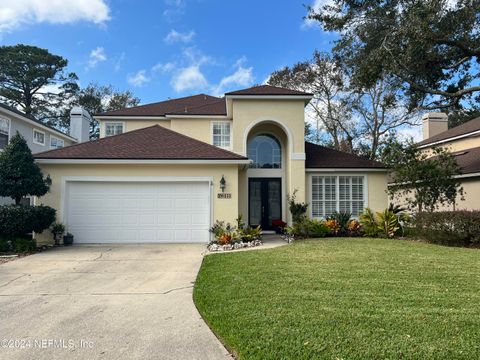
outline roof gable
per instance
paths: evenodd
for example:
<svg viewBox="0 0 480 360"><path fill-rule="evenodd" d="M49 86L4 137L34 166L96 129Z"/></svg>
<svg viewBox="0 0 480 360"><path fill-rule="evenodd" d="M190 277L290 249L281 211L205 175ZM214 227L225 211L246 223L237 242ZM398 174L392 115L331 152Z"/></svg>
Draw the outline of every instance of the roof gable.
<svg viewBox="0 0 480 360"><path fill-rule="evenodd" d="M35 159L96 159L125 160L247 160L247 158L234 153L203 142L160 126L159 124L149 127L124 133L119 135L107 137L58 149L35 154Z"/></svg>

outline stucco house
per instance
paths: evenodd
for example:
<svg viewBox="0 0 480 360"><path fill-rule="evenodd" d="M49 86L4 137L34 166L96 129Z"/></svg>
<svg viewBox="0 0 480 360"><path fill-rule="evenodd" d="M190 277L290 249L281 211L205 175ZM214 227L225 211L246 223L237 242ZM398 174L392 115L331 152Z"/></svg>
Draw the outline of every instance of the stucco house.
<svg viewBox="0 0 480 360"><path fill-rule="evenodd" d="M448 116L444 113L427 113L422 117L423 127L423 141L419 142L418 146L425 151L429 151L432 147L437 146L444 147L450 151L455 158L460 168L462 174L457 177L462 180L460 181L465 192L464 199L458 198L454 204L450 206L444 206L441 210L458 210L462 209L471 210L480 210L480 117L471 120L461 125L448 129Z"/></svg>
<svg viewBox="0 0 480 360"><path fill-rule="evenodd" d="M20 111L0 102L0 153L17 132L24 137L32 153L43 152L47 150L60 148L74 144L83 141L88 141L88 126L86 135L79 132L82 127L80 123L81 119L78 108L72 109L71 116L71 123L72 123L70 135L64 133L46 125L32 116L24 114ZM9 198L0 197L0 205L8 204L14 202ZM25 198L24 201L29 203L31 198ZM89 115L84 114L85 118Z"/></svg>
<svg viewBox="0 0 480 360"><path fill-rule="evenodd" d="M207 242L210 238L209 229L215 220L233 222L241 214L249 225L261 225L264 230L272 230L272 221L278 219L291 221L287 205L287 195L296 191L297 201L309 202L309 216L316 218L326 217L335 210L352 212L357 217L365 206L382 211L387 205L387 173L382 164L306 142L304 138L304 109L313 95L307 93L264 85L227 93L221 98L202 94L98 114L94 117L100 122L100 139L37 154L36 158L45 174L50 174L53 181L51 191L36 202L52 206L58 210L58 220L65 223L69 232L74 234L76 243ZM38 236L38 241L50 241L50 234L46 232Z"/></svg>

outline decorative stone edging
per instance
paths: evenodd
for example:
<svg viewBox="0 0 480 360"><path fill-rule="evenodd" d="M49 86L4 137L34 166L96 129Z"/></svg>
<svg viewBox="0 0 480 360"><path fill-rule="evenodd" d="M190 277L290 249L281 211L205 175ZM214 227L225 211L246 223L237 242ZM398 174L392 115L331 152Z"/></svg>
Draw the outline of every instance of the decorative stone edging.
<svg viewBox="0 0 480 360"><path fill-rule="evenodd" d="M211 252L227 251L240 249L244 248L248 248L255 247L263 245L262 241L260 240L252 240L254 241L246 242L236 242L232 244L221 245L216 243L212 243L207 246L207 250Z"/></svg>

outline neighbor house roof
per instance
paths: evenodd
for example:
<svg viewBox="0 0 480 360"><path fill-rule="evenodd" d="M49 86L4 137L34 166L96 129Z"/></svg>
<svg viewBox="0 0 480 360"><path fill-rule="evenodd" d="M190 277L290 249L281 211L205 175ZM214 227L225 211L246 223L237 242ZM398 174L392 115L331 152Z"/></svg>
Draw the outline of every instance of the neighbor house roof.
<svg viewBox="0 0 480 360"><path fill-rule="evenodd" d="M102 138L94 141L86 142L58 149L35 154L35 159L78 159L143 160L247 160L247 158L165 128L158 125L124 133L119 135Z"/></svg>
<svg viewBox="0 0 480 360"><path fill-rule="evenodd" d="M249 88L240 90L226 93L225 96L234 95L261 95L270 96L274 95L305 96L313 96L313 94L305 92L278 87L273 86L269 85L260 85Z"/></svg>
<svg viewBox="0 0 480 360"><path fill-rule="evenodd" d="M73 138L69 135L50 126L42 122L34 117L34 116L23 113L23 112L16 109L3 103L0 103L0 109L3 109L13 113L17 115L33 122L43 127L45 127L54 132L65 137L67 137L73 140L76 140Z"/></svg>
<svg viewBox="0 0 480 360"><path fill-rule="evenodd" d="M452 128L422 141L418 143L419 146L426 145L445 140L459 136L466 135L473 132L480 131L480 116L467 122L463 124Z"/></svg>
<svg viewBox="0 0 480 360"><path fill-rule="evenodd" d="M480 147L475 147L477 148L472 148L455 152L452 153L457 163L460 168L462 174L480 173Z"/></svg>
<svg viewBox="0 0 480 360"><path fill-rule="evenodd" d="M224 99L204 94L197 95L174 99L143 105L96 114L96 116L164 116L168 114L179 114L202 115L226 115L226 108Z"/></svg>
<svg viewBox="0 0 480 360"><path fill-rule="evenodd" d="M368 168L375 169L385 169L385 167L382 163L364 158L359 156L325 147L320 145L314 144L309 142L305 142L306 161L305 166L307 168L323 168L360 169Z"/></svg>

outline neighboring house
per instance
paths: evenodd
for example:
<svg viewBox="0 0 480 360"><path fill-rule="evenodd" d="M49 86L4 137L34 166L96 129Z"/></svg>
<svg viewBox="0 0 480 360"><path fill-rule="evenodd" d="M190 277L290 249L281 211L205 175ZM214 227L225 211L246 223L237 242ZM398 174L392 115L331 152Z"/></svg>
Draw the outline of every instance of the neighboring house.
<svg viewBox="0 0 480 360"><path fill-rule="evenodd" d="M202 94L95 115L100 124L100 139L98 140L37 154L36 158L45 173L50 175L53 181L51 191L39 201L58 209L58 220L64 222L77 243L106 242L207 242L210 238L209 229L216 219L232 223L241 214L249 225L261 225L264 230L272 230L272 221L279 219L291 221L287 205L287 195L296 191L297 201L309 202L309 216L317 218L326 217L336 210L350 212L356 217L367 205L378 212L387 206L387 184L386 169L379 163L305 142L304 137L304 108L312 98L311 94L268 86L258 86L253 88L227 93L223 99ZM40 240L49 240L51 235L43 234Z"/></svg>
<svg viewBox="0 0 480 360"><path fill-rule="evenodd" d="M418 143L419 147L427 151L435 146L439 146L447 148L454 156L461 170L460 178L465 193L463 201L459 197L455 204L444 208L446 210L462 209L473 210L480 210L480 117L476 118L454 128L448 129L448 118L446 114L442 113L429 113L424 115L423 120L423 141Z"/></svg>
<svg viewBox="0 0 480 360"><path fill-rule="evenodd" d="M81 134L74 132L78 128L74 124L70 136L44 124L33 117L25 114L9 106L0 103L0 152L6 147L10 140L17 132L25 138L29 147L33 153L43 152L47 150L56 149L71 145L77 143L77 137L82 141L88 141L88 133L86 138L81 138ZM72 124L81 120L76 112L72 110ZM11 203L12 199L0 197L0 205L4 204ZM89 115L82 112L85 117Z"/></svg>

